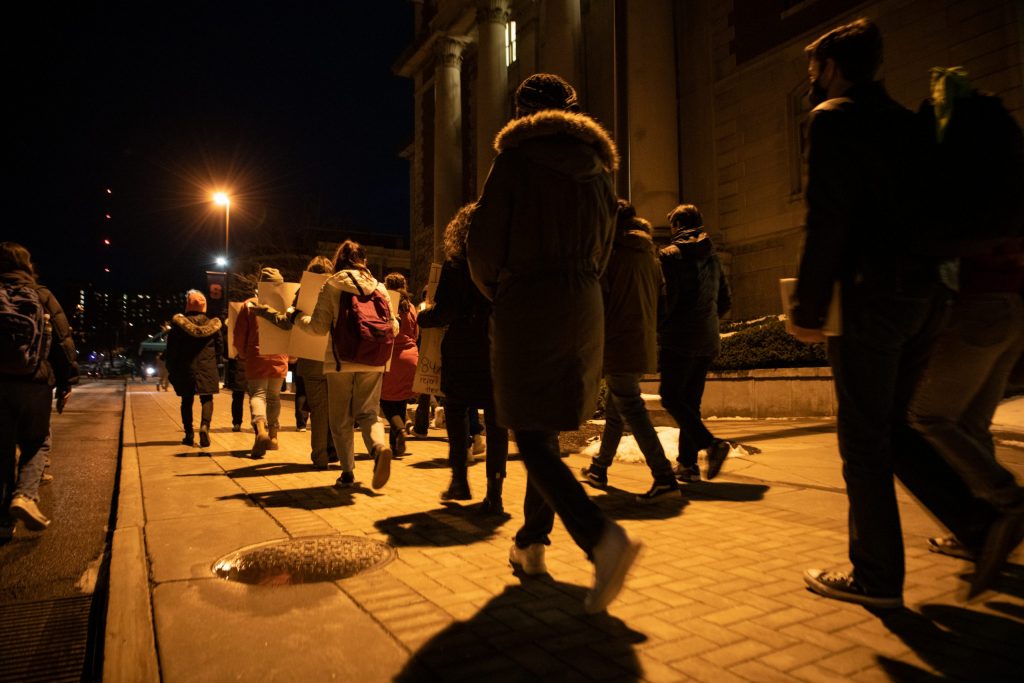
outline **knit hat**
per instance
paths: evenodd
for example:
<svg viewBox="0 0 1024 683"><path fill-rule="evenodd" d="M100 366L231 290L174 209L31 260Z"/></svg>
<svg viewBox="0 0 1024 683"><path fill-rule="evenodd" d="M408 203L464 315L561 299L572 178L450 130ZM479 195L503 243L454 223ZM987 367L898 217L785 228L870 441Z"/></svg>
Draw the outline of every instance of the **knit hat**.
<svg viewBox="0 0 1024 683"><path fill-rule="evenodd" d="M271 267L265 267L261 269L260 276L260 281L263 282L284 283L284 280L279 270Z"/></svg>
<svg viewBox="0 0 1024 683"><path fill-rule="evenodd" d="M207 302L205 297L200 291L192 289L188 291L186 295L186 312L196 312L205 313L207 309Z"/></svg>
<svg viewBox="0 0 1024 683"><path fill-rule="evenodd" d="M559 76L546 73L538 73L527 77L518 87L515 93L515 102L518 116L530 115L543 110L579 111L579 105L576 92L568 82Z"/></svg>

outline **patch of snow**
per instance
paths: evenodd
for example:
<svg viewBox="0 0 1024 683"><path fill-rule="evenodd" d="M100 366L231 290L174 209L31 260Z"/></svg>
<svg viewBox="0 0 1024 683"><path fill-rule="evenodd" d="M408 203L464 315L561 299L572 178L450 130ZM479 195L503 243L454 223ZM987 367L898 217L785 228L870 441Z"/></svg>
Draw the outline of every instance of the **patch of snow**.
<svg viewBox="0 0 1024 683"><path fill-rule="evenodd" d="M635 438L631 433L622 437L618 446L614 460L618 462L637 463L645 463L645 460ZM673 461L678 455L679 428L661 426L655 428L667 458ZM579 453L585 456L594 457L598 454L600 447L600 437L593 437ZM744 457L761 451L754 448L749 449L740 444L733 443L728 457ZM706 451L701 451L699 455L706 457Z"/></svg>

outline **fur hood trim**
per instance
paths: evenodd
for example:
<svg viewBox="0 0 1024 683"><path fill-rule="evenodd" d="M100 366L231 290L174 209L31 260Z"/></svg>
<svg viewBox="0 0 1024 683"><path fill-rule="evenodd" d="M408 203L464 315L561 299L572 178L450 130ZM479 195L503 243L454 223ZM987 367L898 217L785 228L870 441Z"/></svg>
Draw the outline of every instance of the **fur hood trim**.
<svg viewBox="0 0 1024 683"><path fill-rule="evenodd" d="M597 151L605 167L612 173L619 168L619 156L616 147L609 134L595 121L585 114L553 110L544 110L535 114L511 120L495 137L494 147L497 152L516 147L535 138L559 134L568 135L594 147Z"/></svg>
<svg viewBox="0 0 1024 683"><path fill-rule="evenodd" d="M220 331L223 322L218 318L208 318L203 314L189 316L179 313L173 316L172 323L177 326L183 331L193 337L200 338L208 337ZM201 322L192 318L203 318L205 322Z"/></svg>

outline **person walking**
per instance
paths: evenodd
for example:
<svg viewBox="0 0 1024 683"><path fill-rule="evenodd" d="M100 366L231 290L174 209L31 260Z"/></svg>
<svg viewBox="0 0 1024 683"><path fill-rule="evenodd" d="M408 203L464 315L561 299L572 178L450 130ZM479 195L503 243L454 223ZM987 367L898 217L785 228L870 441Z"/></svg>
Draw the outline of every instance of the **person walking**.
<svg viewBox="0 0 1024 683"><path fill-rule="evenodd" d="M56 387L57 411L62 412L78 379L77 354L67 319L58 301L48 289L38 283L30 253L20 244L7 241L0 243L0 326L5 330L0 345L0 541L11 540L19 520L29 529L40 531L50 526L50 520L39 508L38 488L48 459L51 407Z"/></svg>
<svg viewBox="0 0 1024 683"><path fill-rule="evenodd" d="M157 380L156 387L158 391L162 390L167 392L169 383L169 375L166 363L166 356L164 351L156 353L155 361L157 372Z"/></svg>
<svg viewBox="0 0 1024 683"><path fill-rule="evenodd" d="M432 306L420 314L421 327L447 327L441 345L441 388L444 394L445 423L448 439L451 480L448 487L441 495L441 500L468 500L472 498L467 475L467 467L472 447L470 417L482 406L485 419L487 494L480 508L481 512L500 514L504 512L502 497L508 451L508 431L498 424L494 402L494 391L490 366L490 345L488 331L492 303L473 285L466 260L466 243L471 217L476 205L470 204L460 210L446 228L444 239L445 260Z"/></svg>
<svg viewBox="0 0 1024 683"><path fill-rule="evenodd" d="M213 411L213 395L219 392L220 380L217 361L223 354L223 336L221 319L215 317L211 318L206 315L207 301L202 293L194 289L187 292L185 313L173 315L167 338L166 360L170 383L181 400L180 410L184 432L183 445L194 446L193 411L194 398L198 393L201 406L201 417L199 435L200 448L210 447L210 428Z"/></svg>
<svg viewBox="0 0 1024 683"><path fill-rule="evenodd" d="M806 47L813 110L808 123L809 141L806 236L791 313L793 336L806 343L827 341L822 331L837 280L841 290L841 336L828 338L828 353L838 397L838 438L849 505L849 555L853 572L810 568L803 573L806 586L822 596L881 609L901 608L905 564L894 476L957 537L979 546L995 515L991 507L972 497L964 482L908 424L908 405L946 315L949 297L940 277L940 263L930 248L935 229L928 223L924 190L926 149L915 115L894 101L874 77L882 60L882 35L873 21L860 19L826 33Z"/></svg>
<svg viewBox="0 0 1024 683"><path fill-rule="evenodd" d="M395 340L389 367L382 380L381 397L380 404L383 415L389 426L389 443L395 457L405 455L405 439L407 408L408 400L417 397L412 388L418 361L417 339L419 335L417 313L408 291L405 276L396 272L386 276L385 285L389 293L397 294L399 301L398 308L399 330Z"/></svg>
<svg viewBox="0 0 1024 683"><path fill-rule="evenodd" d="M379 419L379 406L382 378L388 363L370 364L344 360L338 356L335 335L347 331L346 321L354 320L353 304L357 297L367 300L382 297L392 336L398 332L399 325L385 287L374 278L367 267L365 251L357 242L346 240L339 246L334 259L334 274L326 281L319 294L314 310L309 314L296 310L296 323L316 334L330 334L323 366L328 390L328 409L331 434L340 459L342 472L337 482L338 487L349 487L355 483L355 463L353 437L353 424L361 430L366 447L374 461L372 484L373 489L381 488L389 481L392 450L384 440L384 431ZM388 347L386 358L390 358L391 349Z"/></svg>
<svg viewBox="0 0 1024 683"><path fill-rule="evenodd" d="M642 398L640 387L640 376L657 368L657 306L662 284L662 276L649 222L636 216L635 208L627 201L620 199L617 213L616 234L609 263L602 280L605 328L604 377L607 388L604 428L601 437L599 451L590 465L582 469L582 476L593 485L602 488L608 486L607 470L612 464L626 424L630 427L654 480L650 490L637 496L639 502L652 501L677 492L679 487Z"/></svg>
<svg viewBox="0 0 1024 683"><path fill-rule="evenodd" d="M233 336L233 342L240 362L244 363L250 401L250 412L255 435L251 456L256 459L263 457L267 450L276 450L279 426L281 385L286 376L288 359L287 354L275 354L261 355L257 319L258 296L246 300L236 320ZM259 281L283 283L283 278L276 268L266 267L261 270Z"/></svg>
<svg viewBox="0 0 1024 683"><path fill-rule="evenodd" d="M708 449L706 477L709 481L717 476L731 448L729 442L715 437L702 421L701 406L707 373L720 348L719 319L731 309L731 293L711 238L704 229L703 218L698 208L691 204L680 204L667 215L672 230L671 243L659 252L665 284L665 296L658 326L660 389L662 405L679 425L679 442L677 460L674 470L679 480L687 483L701 481L697 461L698 451Z"/></svg>
<svg viewBox="0 0 1024 683"><path fill-rule="evenodd" d="M962 196L966 201L944 202L939 213L943 234L952 236L951 251L959 257L957 293L948 324L941 332L909 407L910 423L965 481L973 495L991 504L1000 513L981 547L964 547L954 536L930 539L932 549L978 559L969 598L983 591L993 580L1024 533L1024 489L997 459L990 427L997 405L1005 394L1009 375L1024 351L1024 192L1024 136L1019 125L995 96L980 93L971 87L964 69L932 69L932 100L923 105L922 116L930 131L934 131L937 176L942 184L937 194L944 197Z"/></svg>
<svg viewBox="0 0 1024 683"><path fill-rule="evenodd" d="M575 542L595 565L595 584L583 603L586 612L601 612L616 598L641 547L628 537L624 529L603 514L560 458L558 431L573 430L594 413L601 370L604 322L600 278L606 267L613 241L616 206L613 175L618 167L618 151L606 131L590 117L580 113L575 90L561 76L535 73L520 84L515 93L516 116L495 138L496 155L471 221L467 245L467 260L473 282L493 304L490 333L497 424L512 429L528 475L523 524L510 551L510 561L528 574L546 573L543 556L556 511Z"/></svg>

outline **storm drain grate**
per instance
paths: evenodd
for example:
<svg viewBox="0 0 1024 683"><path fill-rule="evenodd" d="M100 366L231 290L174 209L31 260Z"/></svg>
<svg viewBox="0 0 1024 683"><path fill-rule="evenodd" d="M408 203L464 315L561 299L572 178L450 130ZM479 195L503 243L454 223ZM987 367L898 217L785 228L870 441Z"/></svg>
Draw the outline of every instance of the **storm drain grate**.
<svg viewBox="0 0 1024 683"><path fill-rule="evenodd" d="M221 578L248 584L267 585L287 585L339 580L378 569L395 558L395 549L388 544L363 537L331 535L300 538L262 543L239 549L216 561L211 568Z"/></svg>
<svg viewBox="0 0 1024 683"><path fill-rule="evenodd" d="M0 681L78 681L83 679L89 628L89 620L92 594L75 597L28 603L0 605Z"/></svg>

